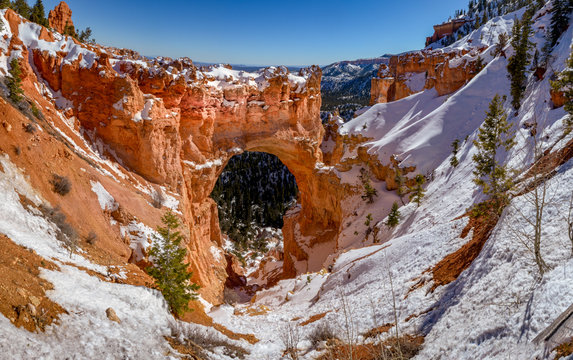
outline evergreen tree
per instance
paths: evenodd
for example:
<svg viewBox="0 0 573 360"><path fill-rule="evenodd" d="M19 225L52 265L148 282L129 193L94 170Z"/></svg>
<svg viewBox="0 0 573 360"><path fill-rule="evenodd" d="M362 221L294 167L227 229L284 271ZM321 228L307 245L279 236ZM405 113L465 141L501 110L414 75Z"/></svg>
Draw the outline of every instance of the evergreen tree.
<svg viewBox="0 0 573 360"><path fill-rule="evenodd" d="M11 7L11 3L10 0L0 0L0 9L4 9L9 8Z"/></svg>
<svg viewBox="0 0 573 360"><path fill-rule="evenodd" d="M394 202L393 204L387 220L386 224L388 228L392 228L396 227L399 223L400 212L399 211L399 206L397 202Z"/></svg>
<svg viewBox="0 0 573 360"><path fill-rule="evenodd" d="M499 95L496 95L491 102L484 122L479 130L478 139L474 141L474 145L478 148L478 153L473 156L473 161L477 165L473 173L475 177L473 181L482 188L483 192L490 195L495 199L501 199L506 191L511 187L511 181L507 174L507 167L498 161L497 156L500 147L507 151L513 147L514 143L514 135L509 133L511 126L507 121L507 116L504 112Z"/></svg>
<svg viewBox="0 0 573 360"><path fill-rule="evenodd" d="M563 91L566 99L564 109L568 112L568 116L565 118L563 123L566 134L570 133L573 129L573 47L570 56L567 62L567 67L564 71L560 73L557 81L551 84L557 90Z"/></svg>
<svg viewBox="0 0 573 360"><path fill-rule="evenodd" d="M459 162L457 158L457 154L459 150L459 141L460 140L456 139L452 142L451 146L452 148L452 157L450 160L450 162L451 166L455 168L456 167L459 165Z"/></svg>
<svg viewBox="0 0 573 360"><path fill-rule="evenodd" d="M42 0L37 0L35 4L32 8L30 14L30 21L34 22L45 27L49 27L48 21L45 15L45 11L44 6L42 2Z"/></svg>
<svg viewBox="0 0 573 360"><path fill-rule="evenodd" d="M31 11L29 6L26 1L27 0L15 0L12 4L12 6L13 10L17 12L18 14L27 19L31 18L30 17L30 13Z"/></svg>
<svg viewBox="0 0 573 360"><path fill-rule="evenodd" d="M529 51L532 46L532 44L529 39L531 32L531 22L532 12L530 7L524 14L522 21L515 20L512 37L511 44L514 50L514 54L508 61L508 65L507 67L511 81L512 106L517 110L519 109L524 92L526 88L526 70L530 57Z"/></svg>
<svg viewBox="0 0 573 360"><path fill-rule="evenodd" d="M504 50L508 43L509 38L507 34L508 33L500 33L498 37L498 41L496 44L492 53L492 56L496 57L499 55L501 55L505 57L505 53Z"/></svg>
<svg viewBox="0 0 573 360"><path fill-rule="evenodd" d="M396 165L395 170L395 180L397 187L396 191L403 205L404 205L403 197L406 193L406 181L399 166Z"/></svg>
<svg viewBox="0 0 573 360"><path fill-rule="evenodd" d="M22 99L23 91L21 87L21 71L18 59L16 58L11 60L9 73L11 76L5 79L6 85L9 91L9 97L15 104L19 103Z"/></svg>
<svg viewBox="0 0 573 360"><path fill-rule="evenodd" d="M553 9L551 21L550 26L550 43L553 47L557 42L562 33L567 29L569 20L570 10L570 5L568 0L553 0Z"/></svg>
<svg viewBox="0 0 573 360"><path fill-rule="evenodd" d="M187 270L188 266L184 261L187 252L185 248L180 245L183 239L182 234L177 230L180 226L178 218L170 210L161 218L165 227L158 227L157 231L161 237L156 237L155 242L149 251L149 255L154 264L146 269L149 274L155 279L157 288L161 291L169 306L172 312L180 316L189 310L188 304L190 300L195 300L197 295L198 285L190 282L192 274Z"/></svg>
<svg viewBox="0 0 573 360"><path fill-rule="evenodd" d="M426 181L426 179L423 175L419 174L415 176L415 180L416 184L412 189L412 193L410 195L410 201L412 201L416 203L419 208L421 201L425 194L425 189L424 191L423 185Z"/></svg>
<svg viewBox="0 0 573 360"><path fill-rule="evenodd" d="M363 200L370 204L374 202L374 196L378 197L377 191L376 189L372 187L370 180L370 175L369 171L363 168L360 169L361 174L360 177L363 185L364 191L363 195L361 196Z"/></svg>

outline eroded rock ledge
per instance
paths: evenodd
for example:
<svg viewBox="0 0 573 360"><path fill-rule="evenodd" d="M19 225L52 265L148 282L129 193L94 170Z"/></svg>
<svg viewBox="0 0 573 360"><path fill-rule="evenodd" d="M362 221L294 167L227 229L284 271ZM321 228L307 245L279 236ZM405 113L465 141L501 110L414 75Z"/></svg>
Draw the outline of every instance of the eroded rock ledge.
<svg viewBox="0 0 573 360"><path fill-rule="evenodd" d="M257 73L238 72L226 66L199 68L186 58L174 60L166 58L147 59L132 51L84 44L23 20L9 9L5 15L9 20L11 33L9 52L19 51L27 91L37 91L47 98L91 141L103 142L106 152L125 168L141 176L149 182L165 186L183 197L179 208L190 230L188 259L196 281L202 285L201 293L206 300L215 303L221 302L227 264L221 250L221 238L216 204L209 196L220 174L231 157L245 151L261 151L276 155L295 176L300 191L299 206L286 216L283 230L285 237L285 256L283 276L293 276L297 273L320 270L326 257L334 252L342 216L341 203L345 191L333 168L324 165L320 147L324 133L319 114L321 104L320 89L321 69L314 66L293 74L283 67L265 69ZM311 250L320 245L320 252ZM25 27L25 35L19 35Z"/></svg>

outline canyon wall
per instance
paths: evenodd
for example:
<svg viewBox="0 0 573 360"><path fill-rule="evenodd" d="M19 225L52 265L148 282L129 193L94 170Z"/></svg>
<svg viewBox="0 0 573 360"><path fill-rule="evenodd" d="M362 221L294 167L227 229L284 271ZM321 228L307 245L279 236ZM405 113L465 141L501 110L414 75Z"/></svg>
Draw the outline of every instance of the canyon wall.
<svg viewBox="0 0 573 360"><path fill-rule="evenodd" d="M389 65L381 65L377 77L371 80L371 104L390 102L398 100L420 91L435 88L439 96L447 95L456 91L469 81L479 72L477 59L480 53L486 49L475 49L470 51L464 50L424 50L391 57Z"/></svg>
<svg viewBox="0 0 573 360"><path fill-rule="evenodd" d="M194 280L202 286L201 295L212 303L221 303L227 263L223 255L216 203L209 196L220 174L231 157L246 151L260 151L276 155L294 175L300 192L298 206L287 214L283 231L285 235L285 256L283 277L320 270L326 257L334 251L342 216L340 202L345 193L332 169L324 166L320 147L324 133L320 118L320 68L313 66L293 75L284 67L272 67L257 73L236 71L227 66L198 68L187 58L174 60L166 58L147 59L129 50L81 44L74 39L49 32L45 28L26 22L9 9L6 14L12 34L8 55L21 54L20 60L27 95L45 87L40 95L49 97L59 113L90 141L104 144L105 152L125 169L141 177L153 186L162 186L182 197L178 210L188 228L188 259ZM145 261L131 254L130 259L145 265ZM26 37L21 39L18 33L26 26ZM321 251L311 250L320 245Z"/></svg>

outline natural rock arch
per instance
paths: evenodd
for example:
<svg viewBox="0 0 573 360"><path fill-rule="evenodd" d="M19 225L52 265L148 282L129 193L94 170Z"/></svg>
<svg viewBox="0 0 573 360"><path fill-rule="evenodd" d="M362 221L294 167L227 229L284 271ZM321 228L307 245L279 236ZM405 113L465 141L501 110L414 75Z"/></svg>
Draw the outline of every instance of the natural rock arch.
<svg viewBox="0 0 573 360"><path fill-rule="evenodd" d="M216 205L209 196L220 173L233 155L246 151L260 151L276 155L295 176L300 194L301 208L288 214L283 229L285 244L284 277L293 276L298 273L319 270L328 256L335 251L342 214L340 203L343 196L340 180L330 168L324 166L320 147L324 133L320 118L320 67L302 69L298 75L290 74L286 68L270 68L256 74L242 73L223 66L200 70L188 59L147 59L130 50L102 48L68 42L58 54L39 48L23 48L25 77L39 78L73 105L68 111L91 137L101 139L114 153L124 166L153 183L165 185L182 196L180 208L190 231L188 259L196 281L202 285L201 295L210 302L220 302L226 274L226 260L220 253L221 238ZM319 243L321 251L310 251ZM73 50L79 46L83 51Z"/></svg>

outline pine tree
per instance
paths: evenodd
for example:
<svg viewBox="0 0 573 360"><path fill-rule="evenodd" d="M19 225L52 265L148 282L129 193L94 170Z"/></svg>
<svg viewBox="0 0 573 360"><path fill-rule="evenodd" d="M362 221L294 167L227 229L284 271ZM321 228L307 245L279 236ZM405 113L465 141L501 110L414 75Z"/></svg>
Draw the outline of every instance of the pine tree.
<svg viewBox="0 0 573 360"><path fill-rule="evenodd" d="M555 45L561 35L567 28L569 20L570 9L570 5L568 4L568 0L553 0L553 9L551 21L550 26L550 42L551 46Z"/></svg>
<svg viewBox="0 0 573 360"><path fill-rule="evenodd" d="M395 166L395 180L397 187L396 191L403 205L404 205L404 202L403 197L406 193L406 184L405 186L406 181L399 166Z"/></svg>
<svg viewBox="0 0 573 360"><path fill-rule="evenodd" d="M377 190L373 188L370 182L370 175L369 171L361 167L360 171L361 175L360 176L363 186L364 190L364 194L360 197L369 204L374 202L374 196L378 197Z"/></svg>
<svg viewBox="0 0 573 360"><path fill-rule="evenodd" d="M185 248L180 245L183 239L182 234L177 230L180 226L178 218L170 210L161 218L165 227L158 227L157 230L160 236L155 239L156 241L149 251L149 255L154 264L146 269L148 273L155 279L157 288L161 291L169 306L172 312L180 316L189 310L188 304L190 300L195 300L197 295L196 292L199 288L197 284L189 282L192 274L187 270L188 266L184 261L187 252Z"/></svg>
<svg viewBox="0 0 573 360"><path fill-rule="evenodd" d="M10 7L11 5L10 0L0 0L0 9L5 9Z"/></svg>
<svg viewBox="0 0 573 360"><path fill-rule="evenodd" d="M426 181L426 179L423 175L419 174L415 176L415 180L416 184L412 189L412 192L409 197L410 201L412 201L416 203L419 208L421 201L425 194L425 189L424 191L423 185Z"/></svg>
<svg viewBox="0 0 573 360"><path fill-rule="evenodd" d="M451 166L455 168L456 167L459 165L459 162L457 158L457 154L459 150L459 141L460 140L456 139L452 142L451 146L452 148L452 157L450 160L450 162Z"/></svg>
<svg viewBox="0 0 573 360"><path fill-rule="evenodd" d="M9 91L9 97L15 104L19 103L22 99L23 91L21 87L21 71L18 59L16 58L11 60L9 73L11 76L5 79L6 85Z"/></svg>
<svg viewBox="0 0 573 360"><path fill-rule="evenodd" d="M493 50L492 54L495 58L499 55L503 55L501 56L505 57L505 53L504 50L508 43L509 38L507 34L505 32L498 35L498 41Z"/></svg>
<svg viewBox="0 0 573 360"><path fill-rule="evenodd" d="M567 68L560 73L557 81L551 84L556 90L563 91L566 101L564 106L564 110L568 112L568 116L563 121L565 135L573 131L573 47L570 56L567 62Z"/></svg>
<svg viewBox="0 0 573 360"><path fill-rule="evenodd" d="M45 27L49 27L48 20L46 19L44 6L41 0L37 0L35 4L32 8L30 14L30 21L34 22Z"/></svg>
<svg viewBox="0 0 573 360"><path fill-rule="evenodd" d="M27 0L15 0L12 4L12 8L20 15L25 18L28 19L30 18L30 13L31 11L29 6L26 1Z"/></svg>
<svg viewBox="0 0 573 360"><path fill-rule="evenodd" d="M517 111L520 107L523 94L526 88L526 69L531 56L528 51L532 48L532 44L529 39L531 32L531 21L532 13L530 8L524 14L522 21L515 20L512 37L511 44L514 50L514 54L508 61L508 65L507 67L511 81L511 85L512 105Z"/></svg>
<svg viewBox="0 0 573 360"><path fill-rule="evenodd" d="M400 212L399 211L399 206L397 202L394 202L393 204L387 220L386 224L388 228L392 228L396 227L399 223Z"/></svg>
<svg viewBox="0 0 573 360"><path fill-rule="evenodd" d="M478 139L474 141L474 145L478 148L478 153L473 156L473 160L476 165L474 172L474 183L481 187L484 193L491 195L492 198L499 200L503 198L505 193L511 186L511 181L507 174L507 170L506 166L498 161L497 156L499 149L502 148L507 151L511 149L515 143L513 134L510 134L511 125L507 121L507 116L504 112L499 95L496 95L491 102L484 122L479 130Z"/></svg>

